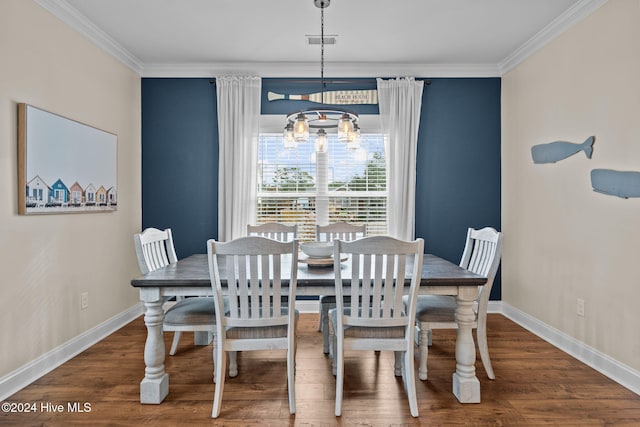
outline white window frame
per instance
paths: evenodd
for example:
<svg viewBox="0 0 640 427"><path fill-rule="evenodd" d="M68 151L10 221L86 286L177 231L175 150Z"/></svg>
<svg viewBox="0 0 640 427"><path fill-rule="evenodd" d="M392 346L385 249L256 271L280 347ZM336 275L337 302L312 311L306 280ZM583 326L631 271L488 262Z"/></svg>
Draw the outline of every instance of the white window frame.
<svg viewBox="0 0 640 427"><path fill-rule="evenodd" d="M260 119L260 133L282 133L284 125L284 118L280 115L262 115ZM388 200L388 186L387 190L378 192L370 191L351 191L342 195L338 192L329 192L329 200L343 197L352 199L371 197L383 197ZM383 133L379 115L361 115L359 118L359 124L364 133ZM286 192L287 198L305 198L310 197L310 192ZM388 229L388 223L385 223L386 229L382 232L373 229L368 230L369 234L385 234ZM264 193L258 192L256 200L268 196ZM307 240L311 237L302 235L301 238ZM384 145L388 144L388 140L385 136ZM316 216L316 225L319 219ZM313 197L318 194L314 192Z"/></svg>

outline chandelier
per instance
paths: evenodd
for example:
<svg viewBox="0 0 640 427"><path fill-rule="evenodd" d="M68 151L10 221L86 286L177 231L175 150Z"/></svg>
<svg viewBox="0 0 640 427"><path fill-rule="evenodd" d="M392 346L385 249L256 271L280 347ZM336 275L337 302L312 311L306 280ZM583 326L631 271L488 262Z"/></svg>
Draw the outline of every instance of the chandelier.
<svg viewBox="0 0 640 427"><path fill-rule="evenodd" d="M349 149L360 149L360 130L358 124L358 114L349 111L332 108L324 108L324 35L324 9L329 6L331 0L314 0L314 5L321 9L321 32L320 36L321 52L321 83L320 100L321 108L294 112L287 115L287 123L284 129L284 148L296 149L299 143L305 143L309 141L310 129L316 131L315 147L316 152L325 153L328 148L327 130L337 130L338 140L346 144Z"/></svg>

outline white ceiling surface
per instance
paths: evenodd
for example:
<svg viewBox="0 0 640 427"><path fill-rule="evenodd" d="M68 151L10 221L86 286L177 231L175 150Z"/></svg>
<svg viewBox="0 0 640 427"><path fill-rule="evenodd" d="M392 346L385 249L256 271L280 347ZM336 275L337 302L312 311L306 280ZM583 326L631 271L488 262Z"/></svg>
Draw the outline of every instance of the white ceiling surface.
<svg viewBox="0 0 640 427"><path fill-rule="evenodd" d="M306 35L320 35L320 9L308 0L35 0L143 76L211 76L239 72L269 77L279 76L320 77L320 47L307 44ZM336 45L325 46L325 76L375 76L414 75L435 77L461 75L498 76L607 1L604 0L333 0L325 12L325 35L339 35Z"/></svg>

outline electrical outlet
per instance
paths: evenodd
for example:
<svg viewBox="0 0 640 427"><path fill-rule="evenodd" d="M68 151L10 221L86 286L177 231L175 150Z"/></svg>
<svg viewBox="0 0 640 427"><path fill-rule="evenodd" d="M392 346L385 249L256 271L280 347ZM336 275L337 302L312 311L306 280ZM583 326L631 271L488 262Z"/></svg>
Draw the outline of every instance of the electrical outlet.
<svg viewBox="0 0 640 427"><path fill-rule="evenodd" d="M81 303L81 309L83 310L88 308L89 304L89 297L88 292L84 292L82 293L81 294L81 299L80 297Z"/></svg>
<svg viewBox="0 0 640 427"><path fill-rule="evenodd" d="M585 316L585 301L582 299L578 298L577 301L577 308L576 312L578 316Z"/></svg>

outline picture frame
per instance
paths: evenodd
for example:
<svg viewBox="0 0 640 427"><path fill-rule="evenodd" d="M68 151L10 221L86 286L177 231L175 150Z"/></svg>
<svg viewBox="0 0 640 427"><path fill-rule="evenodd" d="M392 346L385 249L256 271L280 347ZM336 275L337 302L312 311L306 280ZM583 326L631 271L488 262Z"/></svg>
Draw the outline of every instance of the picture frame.
<svg viewBox="0 0 640 427"><path fill-rule="evenodd" d="M94 212L109 212L117 210L117 135L33 106L25 103L18 103L18 213L23 215L34 214L83 213Z"/></svg>

